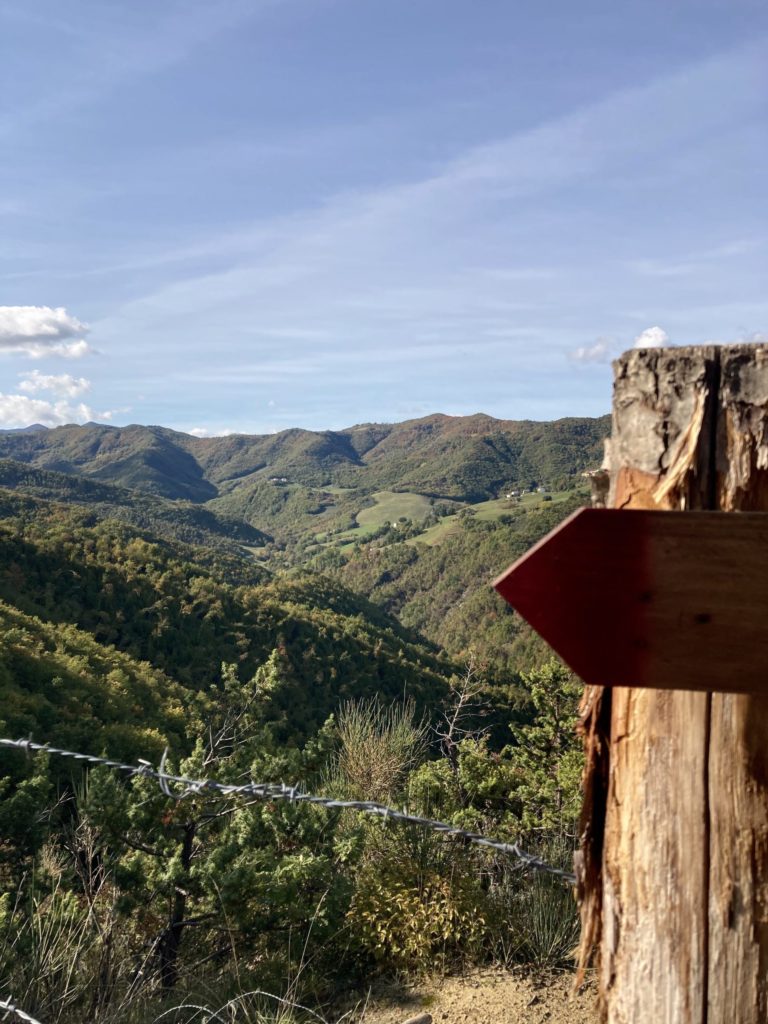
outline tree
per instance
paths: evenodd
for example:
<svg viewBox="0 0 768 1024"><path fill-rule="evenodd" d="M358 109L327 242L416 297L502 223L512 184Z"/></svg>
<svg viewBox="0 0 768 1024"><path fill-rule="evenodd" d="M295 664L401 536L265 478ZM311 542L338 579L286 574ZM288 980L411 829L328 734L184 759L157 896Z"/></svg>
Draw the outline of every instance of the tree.
<svg viewBox="0 0 768 1024"><path fill-rule="evenodd" d="M307 926L324 894L334 888L334 833L324 812L301 805L230 798L213 792L193 793L170 783L165 793L152 778L135 776L128 787L109 770L93 770L82 815L90 819L102 836L103 856L113 864L123 913L133 916L147 948L144 958L164 989L174 989L179 978L182 946L191 930L193 950L201 956L223 959L234 953L235 935L253 944L271 930ZM224 665L205 720L197 720L198 737L190 757L166 763L168 774L237 784L248 778L299 784L330 756L331 730L325 727L304 749L284 746L274 738L281 719L282 657L277 649L248 682L240 683L233 665Z"/></svg>
<svg viewBox="0 0 768 1024"><path fill-rule="evenodd" d="M574 835L580 807L580 786L582 763L582 747L576 732L581 685L575 676L559 661L551 659L539 668L521 676L523 684L528 690L533 713L532 721L512 726L514 745L508 749L508 757L519 778L517 793L522 805L521 820L525 829L534 832L553 829L569 836Z"/></svg>

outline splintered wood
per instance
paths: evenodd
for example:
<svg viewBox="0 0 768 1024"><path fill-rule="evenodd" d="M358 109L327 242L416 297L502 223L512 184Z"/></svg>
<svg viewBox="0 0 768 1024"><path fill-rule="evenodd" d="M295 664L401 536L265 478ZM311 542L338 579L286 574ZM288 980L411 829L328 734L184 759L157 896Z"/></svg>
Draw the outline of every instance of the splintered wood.
<svg viewBox="0 0 768 1024"><path fill-rule="evenodd" d="M597 946L603 1016L611 1024L757 1024L768 1020L768 707L764 696L629 688L617 677L611 690L588 687L582 709L587 757L581 851L577 863L582 920L582 956ZM616 363L612 435L606 456L611 479L608 507L630 509L768 511L768 348L755 346L701 347L687 349L630 351ZM756 649L741 656L765 661ZM758 676L763 665L750 666Z"/></svg>

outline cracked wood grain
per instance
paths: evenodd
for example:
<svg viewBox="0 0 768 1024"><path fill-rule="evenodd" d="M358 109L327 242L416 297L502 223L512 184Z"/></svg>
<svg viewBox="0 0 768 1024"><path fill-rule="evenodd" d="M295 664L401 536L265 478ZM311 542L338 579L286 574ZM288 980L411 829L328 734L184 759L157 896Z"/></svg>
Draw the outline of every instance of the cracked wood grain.
<svg viewBox="0 0 768 1024"><path fill-rule="evenodd" d="M703 693L629 689L618 678L612 694L610 760L602 867L602 932L599 985L606 1018L611 1024L628 1024L653 1020L690 1024L705 1023L707 941L706 891L708 883L706 773L709 697ZM711 346L686 349L632 351L616 364L611 452L611 476L614 508L700 509L709 507L711 463L710 439L717 374L717 353Z"/></svg>
<svg viewBox="0 0 768 1024"><path fill-rule="evenodd" d="M709 809L711 825L709 923L709 1024L731 1022L751 1024L768 1021L768 711L764 697L714 693L712 697L709 761ZM726 511L768 511L768 347L738 346L722 351L717 436L717 494L720 507Z"/></svg>
<svg viewBox="0 0 768 1024"><path fill-rule="evenodd" d="M587 788L579 874L584 948L599 942L600 993L603 1018L611 1024L652 1021L686 1024L757 1024L768 1020L768 710L757 696L626 689L618 679L608 698L592 689L586 696ZM620 508L705 509L768 511L768 347L699 348L632 351L616 362L612 436L607 450L611 480L609 504Z"/></svg>

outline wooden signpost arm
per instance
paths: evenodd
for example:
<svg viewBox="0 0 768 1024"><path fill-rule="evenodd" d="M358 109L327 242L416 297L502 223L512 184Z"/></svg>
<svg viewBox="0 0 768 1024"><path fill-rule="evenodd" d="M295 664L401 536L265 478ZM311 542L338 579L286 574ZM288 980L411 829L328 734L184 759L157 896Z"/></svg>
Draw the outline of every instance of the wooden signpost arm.
<svg viewBox="0 0 768 1024"><path fill-rule="evenodd" d="M599 984L604 1017L610 1024L756 1024L768 1020L768 707L764 697L622 687L619 678L612 689L587 688L584 711L587 758L582 850L578 864L584 947L598 944ZM617 361L609 457L610 485L609 507L626 509L768 511L768 348L751 346L701 348L632 351Z"/></svg>

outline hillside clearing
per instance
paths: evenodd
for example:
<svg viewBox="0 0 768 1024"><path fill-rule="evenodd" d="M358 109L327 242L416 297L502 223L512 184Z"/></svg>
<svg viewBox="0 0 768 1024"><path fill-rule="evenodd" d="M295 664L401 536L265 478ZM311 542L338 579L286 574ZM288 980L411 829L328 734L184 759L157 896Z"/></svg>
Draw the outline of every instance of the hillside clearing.
<svg viewBox="0 0 768 1024"><path fill-rule="evenodd" d="M368 531L372 531L379 528L386 522L395 522L402 517L416 521L424 518L429 512L431 507L429 499L423 495L407 492L380 491L375 493L371 496L376 504L357 513L356 519L360 527Z"/></svg>
<svg viewBox="0 0 768 1024"><path fill-rule="evenodd" d="M470 510L473 516L482 521L498 521L502 515L512 515L520 509L530 510L539 509L548 505L558 505L573 497L575 491L558 491L550 494L534 493L525 493L518 500L502 498L493 499L471 505L457 513L445 517L439 522L416 537L410 538L404 543L411 544L425 544L432 546L440 544L460 529L460 516Z"/></svg>

